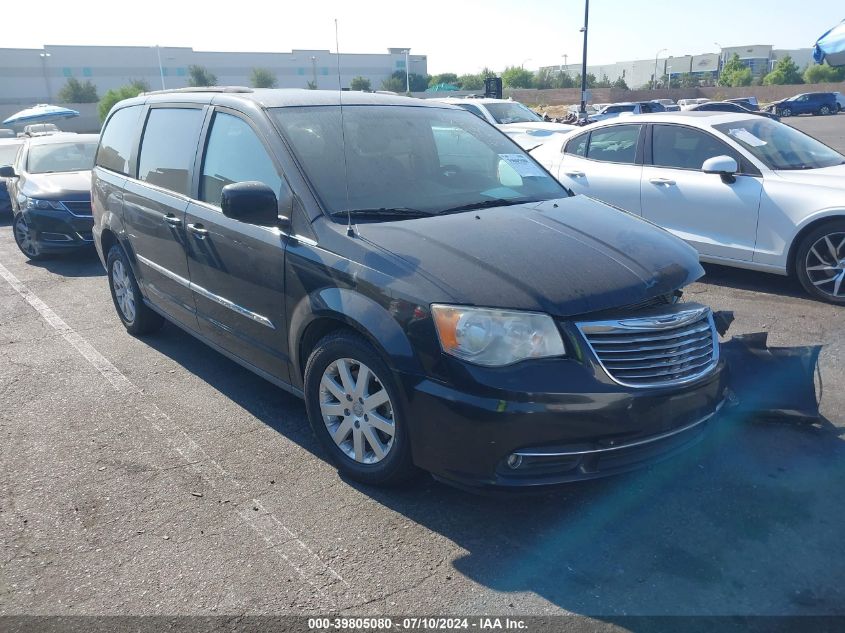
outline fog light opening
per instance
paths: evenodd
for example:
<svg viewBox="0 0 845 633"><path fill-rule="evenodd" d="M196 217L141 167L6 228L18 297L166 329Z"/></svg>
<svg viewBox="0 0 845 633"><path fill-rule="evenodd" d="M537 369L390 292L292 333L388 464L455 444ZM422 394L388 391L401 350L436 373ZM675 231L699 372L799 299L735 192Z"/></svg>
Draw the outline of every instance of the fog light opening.
<svg viewBox="0 0 845 633"><path fill-rule="evenodd" d="M512 454L508 456L508 457L506 462L509 468L515 470L519 468L522 464L523 460L522 456L517 454Z"/></svg>

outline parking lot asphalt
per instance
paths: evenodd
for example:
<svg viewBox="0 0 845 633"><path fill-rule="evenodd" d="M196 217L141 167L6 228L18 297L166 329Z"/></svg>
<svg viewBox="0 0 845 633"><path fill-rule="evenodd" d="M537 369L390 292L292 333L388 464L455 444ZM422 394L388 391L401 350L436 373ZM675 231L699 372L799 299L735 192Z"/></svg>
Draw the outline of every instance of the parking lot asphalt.
<svg viewBox="0 0 845 633"><path fill-rule="evenodd" d="M6 217L0 225L0 614L487 614L512 615L577 613L591 616L687 614L845 614L845 567L841 563L845 490L845 310L806 299L796 281L710 265L705 278L688 289L686 298L737 313L731 334L766 330L774 346L821 344L822 424L726 418L717 421L703 442L682 455L642 471L534 496L475 496L424 478L408 490L379 490L344 481L326 461L309 428L302 402L246 371L169 324L157 335L140 339L127 335L115 314L102 268L94 252L29 264L15 247ZM838 125L839 143L845 144L844 117L792 119L789 123L823 138L815 126Z"/></svg>

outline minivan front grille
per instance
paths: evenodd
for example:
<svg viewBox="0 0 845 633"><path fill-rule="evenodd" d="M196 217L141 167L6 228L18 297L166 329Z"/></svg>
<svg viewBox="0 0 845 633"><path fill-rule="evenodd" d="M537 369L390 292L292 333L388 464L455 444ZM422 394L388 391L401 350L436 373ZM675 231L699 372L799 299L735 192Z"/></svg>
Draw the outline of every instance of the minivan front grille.
<svg viewBox="0 0 845 633"><path fill-rule="evenodd" d="M626 386L643 388L672 386L691 382L711 372L719 362L718 336L710 309L706 307L695 308L654 315L603 321L581 322L577 325L602 367L615 382Z"/></svg>

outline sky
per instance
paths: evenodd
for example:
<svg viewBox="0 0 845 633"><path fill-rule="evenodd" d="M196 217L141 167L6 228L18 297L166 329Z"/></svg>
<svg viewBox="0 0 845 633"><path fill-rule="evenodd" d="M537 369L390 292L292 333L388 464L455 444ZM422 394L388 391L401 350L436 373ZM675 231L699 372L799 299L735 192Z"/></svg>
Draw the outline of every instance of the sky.
<svg viewBox="0 0 845 633"><path fill-rule="evenodd" d="M203 51L248 51L287 52L293 49L335 49L334 18L339 22L340 52L359 53L385 52L388 47L410 47L412 54L427 54L429 73L475 73L486 66L498 71L511 64L531 69L562 63L564 53L569 64L581 62L584 0L340 0L251 2L171 0L146 0L134 6L108 0L69 3L65 0L39 0L37 20L24 22L34 27L1 30L0 47L39 48L45 44L186 46ZM793 0L593 0L590 9L588 63L595 64L654 58L658 49L667 49L666 56L715 52L719 45L771 44L778 48L811 47L816 38L845 17L844 0L815 0L804 5Z"/></svg>

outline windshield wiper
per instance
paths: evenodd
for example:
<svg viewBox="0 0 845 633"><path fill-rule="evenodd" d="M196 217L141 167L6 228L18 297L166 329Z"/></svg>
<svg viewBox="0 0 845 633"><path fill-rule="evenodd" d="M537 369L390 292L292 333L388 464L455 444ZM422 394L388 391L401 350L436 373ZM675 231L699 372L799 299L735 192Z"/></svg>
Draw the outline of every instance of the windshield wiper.
<svg viewBox="0 0 845 633"><path fill-rule="evenodd" d="M515 199L511 199L495 198L448 208L438 212L438 215L453 213L472 210L515 205L539 201L525 198Z"/></svg>
<svg viewBox="0 0 845 633"><path fill-rule="evenodd" d="M388 217L411 218L427 217L435 214L432 212L406 207L382 207L380 208L367 208L347 210L338 210L330 213L330 217Z"/></svg>

